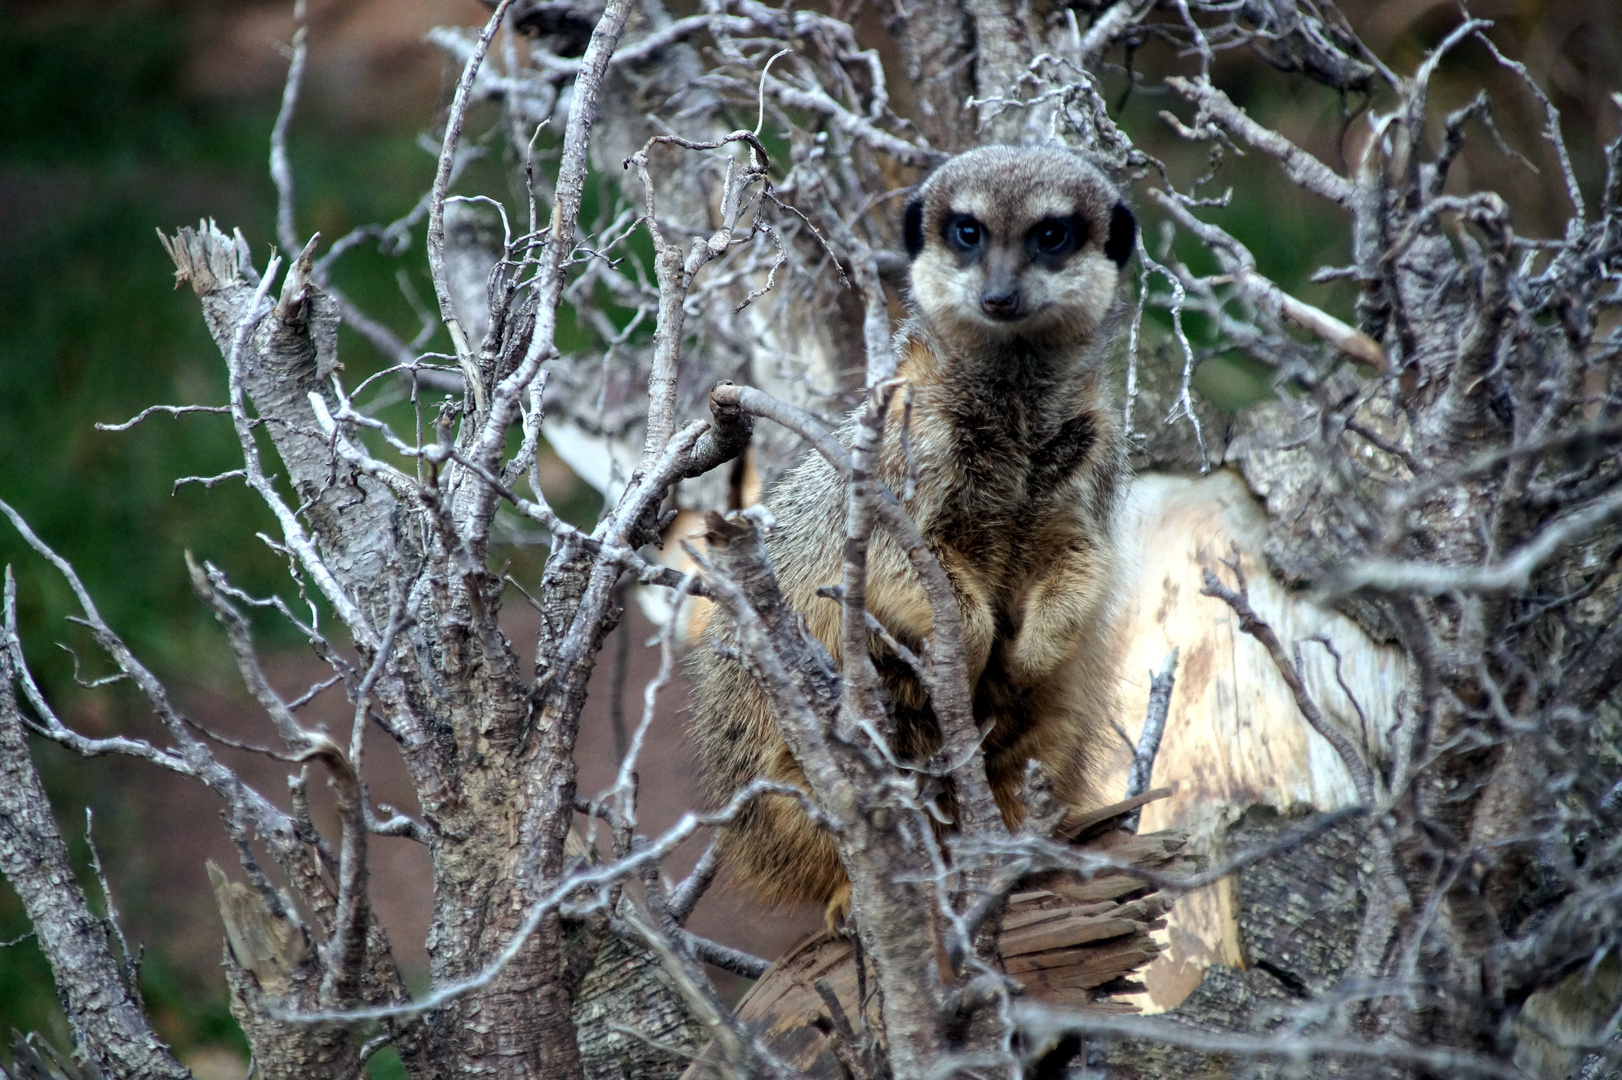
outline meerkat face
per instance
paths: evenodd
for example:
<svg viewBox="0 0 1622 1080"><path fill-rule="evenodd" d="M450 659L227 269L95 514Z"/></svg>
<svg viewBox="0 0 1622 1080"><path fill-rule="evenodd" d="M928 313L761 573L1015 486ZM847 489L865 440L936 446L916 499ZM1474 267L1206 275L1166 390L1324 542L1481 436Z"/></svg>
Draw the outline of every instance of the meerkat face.
<svg viewBox="0 0 1622 1080"><path fill-rule="evenodd" d="M925 182L907 208L903 227L911 265L912 298L920 313L940 332L986 342L1018 338L1054 343L1091 338L1115 304L1120 271L1135 246L1135 220L1115 188L1098 169L1068 150L991 146L965 153L947 162Z"/></svg>

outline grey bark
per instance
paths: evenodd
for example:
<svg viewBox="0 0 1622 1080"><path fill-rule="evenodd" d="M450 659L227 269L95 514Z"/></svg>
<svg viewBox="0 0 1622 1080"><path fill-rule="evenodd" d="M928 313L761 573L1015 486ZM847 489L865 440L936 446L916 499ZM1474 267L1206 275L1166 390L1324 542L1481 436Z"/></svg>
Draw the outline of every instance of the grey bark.
<svg viewBox="0 0 1622 1080"><path fill-rule="evenodd" d="M93 915L77 882L68 854L29 754L23 718L14 689L10 655L0 655L3 676L0 680L0 871L18 894L52 967L60 1000L78 1046L94 1067L111 1076L178 1080L190 1076L150 1026L131 982L136 974L128 956L122 964L111 949L112 932L106 920Z"/></svg>

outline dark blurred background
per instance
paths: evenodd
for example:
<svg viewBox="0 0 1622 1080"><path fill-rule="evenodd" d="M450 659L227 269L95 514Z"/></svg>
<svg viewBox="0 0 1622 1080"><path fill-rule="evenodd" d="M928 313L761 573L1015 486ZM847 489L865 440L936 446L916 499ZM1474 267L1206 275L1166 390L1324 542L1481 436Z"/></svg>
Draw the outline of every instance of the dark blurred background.
<svg viewBox="0 0 1622 1080"><path fill-rule="evenodd" d="M171 489L175 477L221 473L241 460L230 425L219 416L155 417L125 434L98 432L93 423L124 421L151 403L224 403L224 368L189 292L173 292L172 267L153 234L208 217L245 233L261 266L272 240L275 195L265 163L292 31L291 0L28 2L0 2L0 494L78 568L105 615L202 723L243 738L262 734L215 625L189 592L181 551L217 562L248 591L293 596L282 561L254 533L276 534L272 519L237 482ZM76 857L86 863L86 806L130 938L143 943L142 986L162 1032L202 1076L241 1076L245 1058L217 967L221 938L201 859L231 860L213 800L199 787L115 760L80 761L36 743L36 756ZM332 240L358 225L398 218L429 184L435 160L417 141L441 121L450 82L440 55L422 42L430 26L483 22L489 10L476 0L317 0L311 4L311 67L290 140L300 230ZM1591 206L1600 198L1603 148L1620 126L1610 93L1622 87L1622 18L1612 0L1496 0L1471 4L1503 51L1525 62L1558 107L1576 171ZM1449 189L1497 188L1510 202L1521 234L1557 235L1568 212L1539 104L1477 43L1465 44L1443 64L1433 92L1433 122L1487 88L1499 131L1526 163L1504 155L1477 124ZM1232 207L1208 215L1251 246L1262 270L1291 292L1351 321L1351 286L1310 284L1315 268L1348 262L1349 244L1339 214L1286 183L1268 160L1228 155L1211 187L1237 189ZM71 597L60 578L6 527L0 530L0 559L16 567L22 628L31 663L64 718L90 735L124 732L160 738L147 709L122 685L90 691L75 685L75 655L85 681L108 673L106 663L70 623ZM1350 99L1239 54L1218 66L1218 83L1251 112L1343 171L1386 99ZM419 232L398 260L361 249L338 265L336 279L354 301L410 339L419 323L414 304L433 306ZM1461 17L1453 0L1355 0L1342 6L1352 27L1398 72L1406 75ZM401 840L378 845L381 909L402 959L420 980L427 913L426 858ZM27 939L0 949L0 1032L39 1030L61 1047L68 1043L40 951ZM1167 108L1188 119L1187 105L1128 85L1119 71L1108 78L1128 131L1185 185L1207 170L1206 150L1178 142L1156 116ZM677 686L665 691L659 744L643 782L652 827L671 820L690 799ZM1266 370L1225 350L1191 320L1203 361L1196 387L1229 410L1271 392ZM706 902L698 929L765 951L806 926L805 913L749 914L723 893ZM294 695L321 673L298 641L268 622L259 628L279 687ZM595 693L584 736L583 786L606 782L615 758L607 691ZM625 631L631 723L657 660L640 619ZM493 153L461 186L505 196L499 143L488 119L470 129ZM593 515L592 495L553 463L551 497L581 521ZM339 348L351 386L382 363L368 345L345 328ZM1146 41L1132 60L1142 73L1187 66L1162 44ZM16 897L0 884L0 942L28 931ZM225 754L270 795L284 797L278 768ZM396 769L373 783L380 797L411 805ZM508 555L521 579L539 566L540 549L514 547ZM509 598L514 641L526 640L523 605ZM342 701L321 701L326 719L347 724ZM1177 254L1208 270L1198 251L1179 244ZM375 745L374 762L387 771L388 748Z"/></svg>
<svg viewBox="0 0 1622 1080"><path fill-rule="evenodd" d="M261 266L273 237L275 196L266 168L269 133L286 71L292 4L183 2L6 3L0 18L0 494L77 567L109 620L177 692L186 711L215 728L253 737L253 719L214 624L192 597L181 558L183 548L219 563L243 586L260 595L288 589L284 563L253 534L276 534L272 519L239 483L170 489L175 477L224 472L241 453L228 423L217 417L158 418L121 435L96 431L93 423L123 421L153 402L225 402L224 367L189 292L179 292L155 233L210 217L243 231ZM36 743L36 755L76 857L85 859L85 804L95 808L95 833L131 940L144 943L142 987L161 1030L204 1074L241 1076L246 1049L227 1010L219 961L220 927L210 907L202 857L232 863L213 801L199 786L113 760L80 761ZM488 14L476 0L376 0L313 5L311 70L289 147L299 186L300 227L334 238L363 222L393 219L409 209L431 178L434 161L415 141L434 121L444 96L443 64L422 37L434 24L482 21ZM7 529L0 538L0 557L17 568L20 613L32 665L66 720L92 735L123 731L159 738L149 713L124 686L92 692L75 687L72 647L88 678L107 673L106 662L64 618L72 601L60 579ZM43 958L31 940L0 950L0 1035L38 1029L60 1047L68 1044ZM416 321L395 279L402 267L422 295L432 296L420 256L395 263L362 253L339 268L344 286L402 330ZM268 623L263 628L288 688L311 669L307 653ZM11 941L28 929L14 894L0 886L0 939ZM345 330L340 354L361 373L379 360ZM273 770L259 770L272 797L286 798Z"/></svg>

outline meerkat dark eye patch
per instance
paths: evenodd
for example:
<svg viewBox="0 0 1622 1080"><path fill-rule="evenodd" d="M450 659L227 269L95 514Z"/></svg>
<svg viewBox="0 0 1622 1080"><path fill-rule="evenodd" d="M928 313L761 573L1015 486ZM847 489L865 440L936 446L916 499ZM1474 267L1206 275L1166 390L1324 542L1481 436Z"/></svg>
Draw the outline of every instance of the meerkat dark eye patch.
<svg viewBox="0 0 1622 1080"><path fill-rule="evenodd" d="M958 213L948 215L943 223L943 238L948 246L961 255L972 255L978 252L986 241L987 231L984 225L971 215Z"/></svg>
<svg viewBox="0 0 1622 1080"><path fill-rule="evenodd" d="M903 220L903 239L909 259L915 259L921 254L924 245L923 222L923 201L921 197L915 197L906 204Z"/></svg>
<svg viewBox="0 0 1622 1080"><path fill-rule="evenodd" d="M1135 217L1123 203L1117 203L1112 212L1107 236L1104 243L1105 254L1119 266L1124 265L1131 255L1135 245L1136 231Z"/></svg>
<svg viewBox="0 0 1622 1080"><path fill-rule="evenodd" d="M1044 218L1030 228L1025 236L1028 255L1034 262L1055 263L1062 260L1085 244L1088 237L1087 223L1078 215Z"/></svg>

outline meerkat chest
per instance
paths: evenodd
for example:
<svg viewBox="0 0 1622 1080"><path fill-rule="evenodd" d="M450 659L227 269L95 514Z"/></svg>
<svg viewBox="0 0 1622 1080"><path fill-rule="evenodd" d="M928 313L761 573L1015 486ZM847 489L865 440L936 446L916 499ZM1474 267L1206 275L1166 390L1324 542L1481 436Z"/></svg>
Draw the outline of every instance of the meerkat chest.
<svg viewBox="0 0 1622 1080"><path fill-rule="evenodd" d="M981 517L990 525L1011 528L1030 525L1031 514L1043 514L1061 507L1077 480L1097 465L1101 420L1091 409L1064 415L1041 414L1008 400L976 409L967 417L954 417L949 430L951 467L940 478L946 489L941 493L956 513Z"/></svg>
<svg viewBox="0 0 1622 1080"><path fill-rule="evenodd" d="M920 526L928 538L951 547L996 592L1017 592L1053 545L1055 536L1077 528L1085 530L1098 511L1089 491L1098 486L1093 475L1108 456L1099 442L1108 437L1107 424L1090 409L1067 415L1043 415L1028 407L1004 401L1000 407L983 401L947 417L936 432L936 444L920 462Z"/></svg>

